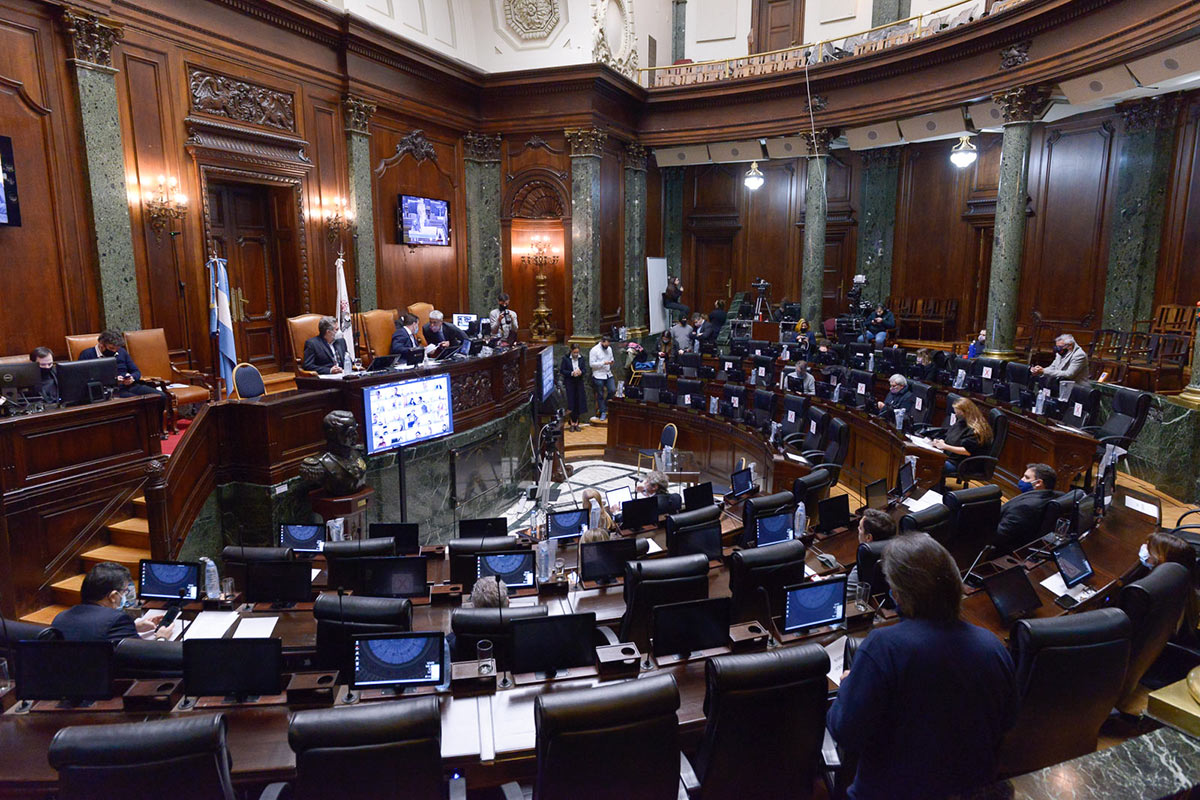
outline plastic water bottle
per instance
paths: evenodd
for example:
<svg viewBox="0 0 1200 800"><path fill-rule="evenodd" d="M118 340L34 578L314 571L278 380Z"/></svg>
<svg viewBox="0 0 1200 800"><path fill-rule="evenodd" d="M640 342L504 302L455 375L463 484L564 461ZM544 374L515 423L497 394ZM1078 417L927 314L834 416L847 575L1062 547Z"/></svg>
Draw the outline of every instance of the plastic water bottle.
<svg viewBox="0 0 1200 800"><path fill-rule="evenodd" d="M799 501L794 514L793 527L793 537L802 537L806 532L806 527L807 521L805 505L803 501Z"/></svg>
<svg viewBox="0 0 1200 800"><path fill-rule="evenodd" d="M589 527L595 528L600 526L601 520L601 507L599 503L593 503L590 508L589 513Z"/></svg>
<svg viewBox="0 0 1200 800"><path fill-rule="evenodd" d="M215 564L209 557L201 556L198 560L203 565L205 586L205 595L209 598L219 598L221 594L219 573Z"/></svg>
<svg viewBox="0 0 1200 800"><path fill-rule="evenodd" d="M868 370L873 373L875 370L875 360L874 351L872 350L869 355Z"/></svg>
<svg viewBox="0 0 1200 800"><path fill-rule="evenodd" d="M536 564L538 581L545 583L550 581L552 571L556 558L556 551L557 539L546 538L538 542L536 554Z"/></svg>
<svg viewBox="0 0 1200 800"><path fill-rule="evenodd" d="M906 410L903 408L897 408L894 410L896 426L897 430L903 430L906 414Z"/></svg>

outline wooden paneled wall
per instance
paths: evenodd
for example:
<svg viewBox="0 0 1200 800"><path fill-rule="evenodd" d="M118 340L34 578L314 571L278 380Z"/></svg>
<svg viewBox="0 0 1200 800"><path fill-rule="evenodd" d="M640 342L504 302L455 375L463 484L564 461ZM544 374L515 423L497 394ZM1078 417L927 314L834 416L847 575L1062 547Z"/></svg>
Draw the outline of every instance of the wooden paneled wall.
<svg viewBox="0 0 1200 800"><path fill-rule="evenodd" d="M1179 130L1176 137L1176 154L1168 200L1168 210L1164 225L1164 237L1160 255L1160 267L1156 293L1156 302L1190 305L1200 304L1200 92L1192 92L1187 96L1181 112Z"/></svg>

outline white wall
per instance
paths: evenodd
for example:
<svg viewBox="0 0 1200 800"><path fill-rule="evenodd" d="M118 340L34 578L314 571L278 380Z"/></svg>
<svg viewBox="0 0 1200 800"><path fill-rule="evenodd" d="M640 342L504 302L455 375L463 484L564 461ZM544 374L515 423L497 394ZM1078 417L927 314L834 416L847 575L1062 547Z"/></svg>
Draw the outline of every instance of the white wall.
<svg viewBox="0 0 1200 800"><path fill-rule="evenodd" d="M343 0L347 11L384 29L450 57L472 64L476 64L475 19L475 7L480 0Z"/></svg>
<svg viewBox="0 0 1200 800"><path fill-rule="evenodd" d="M666 66L671 64L672 21L673 5L672 0L634 0L634 22L638 43L638 67ZM651 35L656 40L657 54L657 64L650 64L648 53L648 39Z"/></svg>
<svg viewBox="0 0 1200 800"><path fill-rule="evenodd" d="M503 31L504 21L499 0L470 0L475 9L477 53L474 64L487 72L500 72L587 63L592 61L591 18L590 0L559 0L561 24L547 40L520 41Z"/></svg>
<svg viewBox="0 0 1200 800"><path fill-rule="evenodd" d="M872 20L872 0L808 0L805 7L804 38L806 43L842 38L870 29ZM942 8L951 4L954 0L910 0L910 17ZM975 0L977 7L977 15L983 11L984 0ZM961 8L967 8L969 4L964 4ZM958 13L956 8L952 13Z"/></svg>
<svg viewBox="0 0 1200 800"><path fill-rule="evenodd" d="M686 34L685 57L697 61L747 56L751 17L751 0L689 0L686 6Z"/></svg>

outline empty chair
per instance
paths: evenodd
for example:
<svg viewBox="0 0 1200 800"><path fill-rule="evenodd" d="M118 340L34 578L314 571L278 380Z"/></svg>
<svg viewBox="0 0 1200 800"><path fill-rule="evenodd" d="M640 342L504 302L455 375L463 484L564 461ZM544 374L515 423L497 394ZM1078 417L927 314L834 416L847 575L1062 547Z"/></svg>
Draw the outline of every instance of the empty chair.
<svg viewBox="0 0 1200 800"><path fill-rule="evenodd" d="M804 451L803 456L814 464L814 468L821 468L829 471L832 484L837 484L841 467L844 463L848 450L850 429L846 422L838 418L834 418L829 421L826 441L822 449L816 450Z"/></svg>
<svg viewBox="0 0 1200 800"><path fill-rule="evenodd" d="M906 514L900 519L899 526L900 532L905 533L917 531L925 532L944 546L948 546L951 535L951 519L950 512L946 505L940 503L931 506L920 511Z"/></svg>
<svg viewBox="0 0 1200 800"><path fill-rule="evenodd" d="M57 638L53 629L45 625L4 618L0 622L0 658L5 658L12 669L15 665L15 651L17 642L47 638Z"/></svg>
<svg viewBox="0 0 1200 800"><path fill-rule="evenodd" d="M846 352L847 365L863 370L868 367L871 355L874 345L870 343L852 342L847 345Z"/></svg>
<svg viewBox="0 0 1200 800"><path fill-rule="evenodd" d="M464 591L469 592L478 573L477 556L481 553L529 550L530 545L513 537L505 536L483 536L452 539L447 543L450 577L451 583L462 584Z"/></svg>
<svg viewBox="0 0 1200 800"><path fill-rule="evenodd" d="M637 643L644 651L648 648L651 613L654 606L670 603L707 598L709 560L704 554L696 554L663 558L647 562L639 561L626 563L623 593L626 608L619 625L619 641Z"/></svg>
<svg viewBox="0 0 1200 800"><path fill-rule="evenodd" d="M1076 503L1083 494L1082 490L1072 490L1050 500L1046 503L1037 531L1030 531L1031 535L1023 542L1014 542L1013 547L1018 547L1034 539L1054 532L1059 521L1063 519L1070 521L1074 515Z"/></svg>
<svg viewBox="0 0 1200 800"><path fill-rule="evenodd" d="M1101 392L1089 383L1082 383L1072 387L1069 397L1062 410L1061 422L1065 425L1077 428L1084 429L1093 425L1099 409Z"/></svg>
<svg viewBox="0 0 1200 800"><path fill-rule="evenodd" d="M809 518L815 519L819 502L827 498L834 479L829 470L824 468L815 468L806 475L796 478L793 483L792 490L794 500L805 503L806 513Z"/></svg>
<svg viewBox="0 0 1200 800"><path fill-rule="evenodd" d="M246 564L250 562L286 561L294 559L294 552L291 548L275 547L240 546L225 546L222 551L222 560L228 577L234 578L235 586L244 588L246 584Z"/></svg>
<svg viewBox="0 0 1200 800"><path fill-rule="evenodd" d="M775 365L775 357L772 355L751 355L751 367L754 373L754 382L758 385L770 385L774 383L776 378Z"/></svg>
<svg viewBox="0 0 1200 800"><path fill-rule="evenodd" d="M412 609L410 601L406 598L363 597L349 595L342 597L332 593L323 593L317 597L313 609L313 616L316 622L316 652L313 665L320 669L338 669L342 682L347 682L353 671L351 645L353 636L377 633L403 632L411 629Z"/></svg>
<svg viewBox="0 0 1200 800"><path fill-rule="evenodd" d="M656 456L663 448L675 448L678 442L678 427L673 423L666 423L660 433L659 447L656 449L649 449L643 448L638 450L638 467L639 473L642 468L642 464L643 460L648 460L650 467L653 468ZM652 376L646 376L647 379Z"/></svg>
<svg viewBox="0 0 1200 800"><path fill-rule="evenodd" d="M477 658L476 646L480 640L490 640L493 644L493 656L497 663L497 670L504 671L511 669L512 649L512 620L546 616L549 609L545 606L537 606L497 608L454 608L451 612L451 629L454 635L451 653L452 661L469 661Z"/></svg>
<svg viewBox="0 0 1200 800"><path fill-rule="evenodd" d="M705 732L696 756L694 770L698 785L688 795L705 800L774 800L785 797L800 800L811 797L824 736L829 656L819 644L809 644L766 652L724 655L706 661ZM747 746L753 742L770 742L771 746Z"/></svg>
<svg viewBox="0 0 1200 800"><path fill-rule="evenodd" d="M804 428L803 437L797 442L791 442L803 452L818 450L825 446L830 416L825 410L811 406L807 410L807 421Z"/></svg>
<svg viewBox="0 0 1200 800"><path fill-rule="evenodd" d="M1001 511L1001 490L993 484L945 493L943 501L950 514L950 529L949 540L946 546L962 569L969 567L983 548L994 541Z"/></svg>
<svg viewBox="0 0 1200 800"><path fill-rule="evenodd" d="M683 376L687 378L696 378L702 365L702 357L701 353L682 352L677 355L677 362L681 370Z"/></svg>
<svg viewBox="0 0 1200 800"><path fill-rule="evenodd" d="M59 773L58 797L64 800L134 800L169 797L173 800L235 800L230 771L231 759L226 739L226 723L223 714L143 721L122 724L69 726L58 731L49 745L48 760Z"/></svg>
<svg viewBox="0 0 1200 800"><path fill-rule="evenodd" d="M662 400L661 394L668 388L668 375L651 372L647 372L642 375L640 383L640 388L644 402L656 403Z"/></svg>
<svg viewBox="0 0 1200 800"><path fill-rule="evenodd" d="M805 564L806 548L800 540L793 540L766 547L734 551L729 563L729 586L733 601L733 620L740 622L754 619L766 626L770 625L771 617L782 614L783 587L802 583L805 579Z"/></svg>
<svg viewBox="0 0 1200 800"><path fill-rule="evenodd" d="M1118 600L1119 605L1128 616L1131 624L1131 644L1129 665L1122 684L1117 707L1124 711L1130 711L1136 704L1137 689L1142 677L1162 652L1168 641L1178 628L1191 586L1187 568L1179 563L1165 562L1155 567L1149 575L1122 588Z"/></svg>
<svg viewBox="0 0 1200 800"><path fill-rule="evenodd" d="M292 794L295 800L319 800L325 798L379 798L388 797L441 798L447 795L441 757L441 719L437 697L425 696L349 708L302 710L293 714L288 729L288 742L296 757L296 777Z"/></svg>
<svg viewBox="0 0 1200 800"><path fill-rule="evenodd" d="M1005 362L995 358L979 357L970 362L970 374L982 380L989 380L995 382L1002 382L1006 372Z"/></svg>
<svg viewBox="0 0 1200 800"><path fill-rule="evenodd" d="M909 380L908 387L914 396L914 407L911 417L914 425L927 425L931 423L936 404L936 390L929 384Z"/></svg>
<svg viewBox="0 0 1200 800"><path fill-rule="evenodd" d="M727 385L723 387L722 398L719 404L719 411L725 417L737 420L742 418L745 405L745 389L741 386Z"/></svg>
<svg viewBox="0 0 1200 800"><path fill-rule="evenodd" d="M780 436L781 440L786 444L792 444L797 441L802 440L805 434L805 429L809 399L803 396L789 394L784 396Z"/></svg>
<svg viewBox="0 0 1200 800"><path fill-rule="evenodd" d="M1112 399L1112 411L1101 426L1086 426L1082 429L1096 438L1098 443L1095 459L1099 460L1103 457L1106 446L1111 444L1128 451L1145 422L1154 395L1123 387L1118 387ZM1089 466L1086 482L1087 487L1091 485L1091 467Z"/></svg>
<svg viewBox="0 0 1200 800"><path fill-rule="evenodd" d="M146 678L171 678L182 677L183 669L182 641L149 641L133 636L117 641L115 648L114 663L114 673L117 678L141 679Z"/></svg>
<svg viewBox="0 0 1200 800"><path fill-rule="evenodd" d="M665 526L668 541L681 529L689 529L712 523L720 525L721 507L715 504L667 516ZM747 506L753 500L758 498L753 498L747 501Z"/></svg>
<svg viewBox="0 0 1200 800"><path fill-rule="evenodd" d="M777 396L772 390L756 389L753 396L753 425L765 431L769 431L770 425L774 418Z"/></svg>
<svg viewBox="0 0 1200 800"><path fill-rule="evenodd" d="M999 772L1005 775L1022 774L1091 753L1096 749L1099 731L1118 698L1129 658L1131 626L1127 615L1119 608L1108 608L1053 618L1019 620L1013 627L1010 642L1020 700L1016 723L1003 738L998 757Z"/></svg>
<svg viewBox="0 0 1200 800"><path fill-rule="evenodd" d="M1029 365L1014 361L1008 361L1005 367L1005 382L1009 384L1016 384L1021 386L1027 388L1033 385L1034 379L1031 373Z"/></svg>
<svg viewBox="0 0 1200 800"><path fill-rule="evenodd" d="M704 408L706 400L701 380L682 378L677 381L676 401L677 405L698 408Z"/></svg>
<svg viewBox="0 0 1200 800"><path fill-rule="evenodd" d="M356 559L367 557L386 557L395 555L395 538L378 538L377 539L351 540L326 543L322 551L327 561L327 584L331 589L355 587Z"/></svg>
<svg viewBox="0 0 1200 800"><path fill-rule="evenodd" d="M791 514L794 510L794 496L789 490L768 495L752 497L746 500L743 506L743 545L756 539L755 531L756 519L761 516L773 515L785 511Z"/></svg>
<svg viewBox="0 0 1200 800"><path fill-rule="evenodd" d="M264 380L259 370L254 365L244 362L238 364L234 369L232 377L233 389L232 396L237 399L254 399L266 395Z"/></svg>

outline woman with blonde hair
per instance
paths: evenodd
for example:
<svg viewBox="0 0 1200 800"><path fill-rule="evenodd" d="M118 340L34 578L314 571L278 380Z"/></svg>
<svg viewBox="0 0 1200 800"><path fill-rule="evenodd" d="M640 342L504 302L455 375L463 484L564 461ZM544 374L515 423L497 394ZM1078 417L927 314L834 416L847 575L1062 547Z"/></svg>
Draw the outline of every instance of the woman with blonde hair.
<svg viewBox="0 0 1200 800"><path fill-rule="evenodd" d="M993 437L993 433L987 420L977 405L969 399L959 397L952 406L952 416L954 420L943 439L934 440L933 445L949 455L947 464L956 464L966 457L980 455L986 453Z"/></svg>
<svg viewBox="0 0 1200 800"><path fill-rule="evenodd" d="M589 515L589 525L592 517L592 508L594 503L599 509L599 519L594 527L607 531L615 530L617 526L605 505L604 499L599 491L593 488L587 488L582 493L582 505Z"/></svg>

